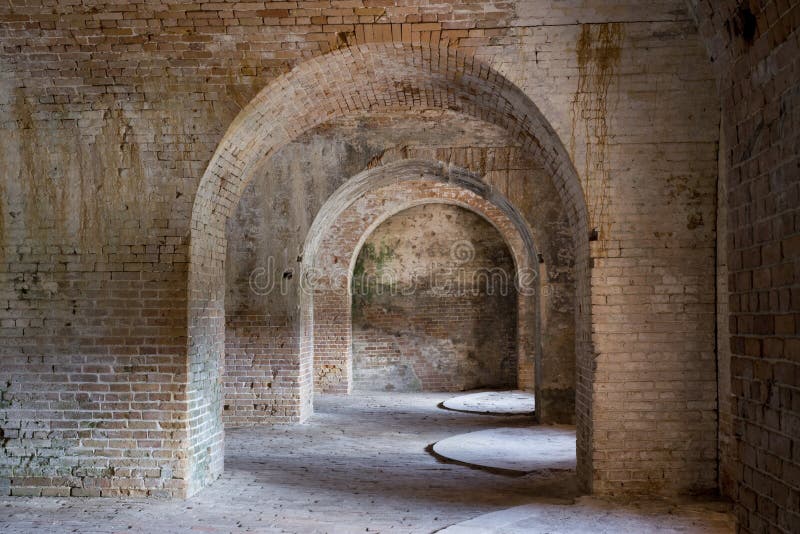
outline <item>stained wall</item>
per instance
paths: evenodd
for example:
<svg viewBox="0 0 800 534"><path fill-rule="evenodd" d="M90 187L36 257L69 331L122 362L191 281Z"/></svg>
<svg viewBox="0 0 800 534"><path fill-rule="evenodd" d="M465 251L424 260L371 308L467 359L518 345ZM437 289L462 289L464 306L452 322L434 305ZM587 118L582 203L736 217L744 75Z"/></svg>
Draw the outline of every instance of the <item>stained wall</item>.
<svg viewBox="0 0 800 534"><path fill-rule="evenodd" d="M511 139L500 144L438 143L430 158L467 162L487 170L488 179L524 209L557 199L567 210L530 226L552 225L546 235L568 235L575 245L597 237L562 263L560 238L541 246L550 277L566 289L552 297L551 308L578 321L550 333L575 350L575 371L561 370L562 396L574 399L579 431L579 476L586 488L601 493L676 493L716 488L717 418L714 258L719 101L716 74L690 11L683 2L482 2L392 5L366 0L352 4L199 2L194 4L8 3L0 7L0 234L2 240L0 268L1 488L13 494L132 495L188 495L211 483L222 471L226 331L238 330L247 344L249 324L226 324L228 306L238 306L226 283L226 226L258 179L293 141L334 117L364 113L386 116L384 104L402 100L415 115L440 110L506 127ZM735 50L721 86L731 155L729 236L743 236L729 250L736 331L732 328L734 425L750 434L737 446L745 468L738 475L744 521L780 523L786 500L769 492L790 492L780 473L791 468L792 370L792 231L792 110L797 34L789 21L768 32L791 6L765 1L764 40L747 50L724 35L733 13L703 2L710 24L703 38ZM262 117L301 117L267 124L270 149L261 155L223 135L258 90L295 68L305 68L306 87L285 78L263 102ZM281 328L298 315L297 287L285 297L245 306L257 322ZM780 246L781 256L757 268L735 262L749 257L757 209L772 226L762 243ZM285 204L307 201L318 207L349 171L334 175L328 185L309 186L293 172ZM290 229L280 277L296 262L301 237L318 208L312 207ZM513 86L542 113L522 121L520 107L491 109ZM287 333L292 353L308 354L309 339L293 325ZM483 166L499 152L511 163L537 158L538 164ZM297 388L312 388L312 368L297 369ZM464 80L492 98L470 103ZM775 204L756 205L764 187L776 190ZM753 312L761 293L773 295L779 300ZM775 452L782 468L768 467L765 454ZM755 510L758 499L773 503L772 511ZM785 351L762 364L763 350ZM761 396L782 404L762 411ZM354 166L363 169L385 146ZM383 82L400 77L407 83L396 88ZM349 86L356 77L380 82ZM405 138L417 139L420 129L409 128ZM308 405L286 417L307 415ZM250 383L273 372L263 369Z"/></svg>
<svg viewBox="0 0 800 534"><path fill-rule="evenodd" d="M392 216L375 229L362 246L356 262L353 283L353 390L416 391L458 391L479 388L517 388L516 325L517 321L516 272L511 254L498 231L478 215L457 206L430 204L412 208Z"/></svg>

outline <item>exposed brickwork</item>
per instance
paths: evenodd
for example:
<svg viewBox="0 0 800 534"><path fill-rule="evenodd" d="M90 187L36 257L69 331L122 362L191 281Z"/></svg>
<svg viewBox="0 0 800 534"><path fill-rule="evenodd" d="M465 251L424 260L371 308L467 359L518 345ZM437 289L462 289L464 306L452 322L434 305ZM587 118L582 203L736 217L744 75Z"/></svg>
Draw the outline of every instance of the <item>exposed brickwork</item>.
<svg viewBox="0 0 800 534"><path fill-rule="evenodd" d="M76 263L86 258L57 246L22 246L18 250L29 250L7 265L18 274L1 274L14 305L5 304L0 355L0 428L2 487L15 495L102 496L131 495L167 495L180 488L186 467L180 452L185 445L186 379L184 336L181 314L185 313L183 292L165 287L181 279L180 273L170 272L171 266L157 263L157 247L117 247L112 264ZM138 265L147 265L153 272L137 273ZM130 308L138 311L131 317Z"/></svg>
<svg viewBox="0 0 800 534"><path fill-rule="evenodd" d="M390 391L458 391L483 387L517 388L516 307L515 270L513 260L502 237L488 221L465 209L444 204L428 204L404 210L387 219L370 234L362 246L355 264L352 284L353 348L353 381L355 390Z"/></svg>
<svg viewBox="0 0 800 534"><path fill-rule="evenodd" d="M540 325L545 376L544 400L549 389L558 392L548 410L551 420L566 422L573 419L572 394L563 394L574 389L574 310L571 297L575 290L570 271L574 252L566 216L548 178L514 146L501 146L509 140L483 123L439 113L425 117L403 114L335 120L320 126L276 152L248 187L227 229L226 317L263 313L263 321L273 324L286 324L293 305L284 290L294 283L282 277L285 272L297 272L297 257L308 257L303 241L311 220L320 216L322 204L334 189L362 169L408 159L452 162L482 176L485 183L504 195L513 195L521 216L530 226L538 249L543 257L546 289L541 296L545 319ZM348 340L336 336L345 311L335 295L330 301L320 295L314 306L320 325L331 322L334 330L322 340L319 328L316 334L321 353L329 350L336 355L348 353ZM338 356L329 364L316 365L318 384L342 384L351 376L346 363L337 363ZM274 422L270 414L285 409L278 397L265 396L277 405L259 404L260 411L251 413L252 421ZM266 342L278 354L267 361L284 361L285 348L297 345L293 337ZM533 360L522 366L525 383L533 385ZM248 383L252 372L243 368L243 380L233 377L229 382ZM226 367L226 375L237 373ZM310 198L299 193L312 191ZM282 372L277 365L270 372ZM330 314L322 309L330 304ZM288 337L292 329L282 330ZM455 141L466 146L451 146ZM392 145L399 139L403 145Z"/></svg>
<svg viewBox="0 0 800 534"><path fill-rule="evenodd" d="M349 290L358 251L375 228L392 215L413 206L428 203L445 203L465 207L480 214L494 225L509 245L518 270L524 273L537 269L536 254L530 230L520 215L502 204L502 198L494 195L474 177L462 171L446 168L442 164L409 160L377 167L354 178L330 199L312 227L306 249L306 259L317 274L314 295L314 337L315 379L318 389L325 391L349 391L352 387L352 298ZM524 388L533 388L533 364L540 341L536 314L540 283L537 278L535 293L518 299L517 351L519 385ZM451 183L472 184L468 188ZM476 194L476 187L484 190Z"/></svg>
<svg viewBox="0 0 800 534"><path fill-rule="evenodd" d="M687 27L671 27L670 37L645 69L651 84L667 84L652 108L642 100L647 89L639 84L636 66L643 44L651 41L634 25L607 24L582 29L575 52L583 92L574 97L569 115L595 141L575 141L576 165L588 167L587 199L599 239L591 244L592 268L591 279L592 338L597 356L591 369L579 370L578 384L587 379L593 382L591 441L593 445L592 490L605 493L710 491L716 487L716 371L714 349L714 224L718 120L711 76L698 38ZM681 49L679 65L672 63L670 50ZM656 127L648 132L648 112ZM579 416L585 408L579 395ZM674 86L672 75L684 81ZM684 109L684 116L676 116L675 109Z"/></svg>
<svg viewBox="0 0 800 534"><path fill-rule="evenodd" d="M302 379L298 353L292 350L297 344L291 343L292 329L284 325L273 325L262 316L237 315L226 319L223 421L226 427L245 426L268 422L273 423L302 421L309 415L301 410L310 403L302 403L299 394L301 390L300 383Z"/></svg>
<svg viewBox="0 0 800 534"><path fill-rule="evenodd" d="M727 473L732 473L736 484L731 493L738 504L738 528L744 532L795 532L800 524L800 367L797 360L800 353L800 274L800 192L798 146L800 135L800 4L795 1L764 1L744 2L693 1L718 77L724 119L721 188L726 194L727 229L723 251L727 250L729 329L729 342L730 366L730 399L720 403L721 410L730 405L732 424L720 430L732 432L723 440L731 444L730 456L723 456Z"/></svg>
<svg viewBox="0 0 800 534"><path fill-rule="evenodd" d="M76 4L4 4L0 9L0 135L1 333L2 342L0 426L13 446L3 448L0 489L35 491L188 495L211 482L222 470L226 227L247 183L285 145L317 125L354 114L444 110L506 130L512 145L550 179L564 211L574 252L565 269L574 285L579 476L585 488L603 493L700 491L716 485L713 241L718 109L710 66L684 2L412 2L387 7L365 0L338 6L314 3ZM755 33L737 2L695 2L721 87L729 154L729 250L734 429L743 466L737 474L742 523L748 529L786 525L796 487L785 480L796 469L794 347L796 160L797 3L754 1ZM281 305L294 323L292 351L300 355L299 388L311 388L309 313L294 290ZM493 176L513 203L529 185L518 169ZM588 238L594 226L600 234L590 250ZM551 383L569 384L572 377L554 376Z"/></svg>

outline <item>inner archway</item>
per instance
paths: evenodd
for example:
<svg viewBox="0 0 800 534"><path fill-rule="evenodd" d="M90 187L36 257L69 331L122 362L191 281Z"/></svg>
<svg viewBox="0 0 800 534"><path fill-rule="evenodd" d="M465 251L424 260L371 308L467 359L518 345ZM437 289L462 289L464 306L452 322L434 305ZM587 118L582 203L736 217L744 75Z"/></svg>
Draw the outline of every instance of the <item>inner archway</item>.
<svg viewBox="0 0 800 534"><path fill-rule="evenodd" d="M510 251L515 266L514 283L518 292L516 340L518 384L520 388L541 390L548 384L546 373L535 373L534 368L541 361L542 345L539 294L549 282L540 276L539 256L531 229L518 211L498 192L467 171L436 162L403 160L366 171L354 177L332 195L314 221L304 248L304 308L313 311L301 315L305 322L302 330L308 332L313 340L313 362L315 390L322 392L349 393L352 389L352 307L350 289L359 251L372 232L393 215L419 205L444 203L465 208L481 216L499 232ZM548 420L547 412L539 411L540 420Z"/></svg>
<svg viewBox="0 0 800 534"><path fill-rule="evenodd" d="M392 111L438 109L451 110L503 128L519 148L547 172L566 210L574 245L574 270L578 302L575 326L577 362L579 373L576 414L579 428L579 472L588 485L590 467L589 448L592 392L589 337L588 230L586 208L579 179L560 140L536 106L515 86L491 68L471 57L446 48L421 48L392 44L373 44L340 49L325 56L307 61L263 90L237 117L218 147L199 185L192 213L192 230L189 255L188 342L187 427L189 476L187 493L192 493L215 478L222 470L222 402L221 376L224 347L224 289L225 223L238 203L244 188L262 161L303 132L330 119L367 111L376 113ZM300 355L311 349L311 332L302 326L306 318L301 316L293 337ZM306 385L311 368L301 366L297 372L301 382ZM289 307L300 307L301 291L287 301ZM329 72L346 73L342 80L328 77Z"/></svg>
<svg viewBox="0 0 800 534"><path fill-rule="evenodd" d="M309 321L302 329L312 333L314 359L313 364L316 390L321 393L339 393L333 398L342 399L342 393L351 393L354 380L353 333L351 288L358 288L360 275L369 269L359 267L359 253L370 249L370 238L380 234L380 228L400 214L441 205L467 210L481 219L498 237L493 241L507 246L515 284L520 294L518 302L518 350L520 387L529 389L534 380L537 391L541 391L549 374L534 371L534 363L541 368L543 350L554 348L551 339L542 339L540 294L546 292L549 279L541 278L539 273L547 270L535 248L535 233L512 203L480 178L463 169L437 161L402 160L376 166L351 178L331 196L317 215L304 248L304 282L312 314L302 314ZM396 393L396 386L391 395L378 398L381 405L406 410L409 402L414 403L414 397ZM458 239L438 256L462 256ZM330 395L319 395L323 414L329 414ZM432 390L461 389L434 380ZM517 419L515 425L532 425L534 421L527 411L528 419ZM381 250L371 258L392 256L392 252ZM387 285L403 291L396 283L387 279ZM547 411L538 411L539 419L546 419ZM422 320L435 321L436 317L423 315ZM362 391L355 399L369 399Z"/></svg>
<svg viewBox="0 0 800 534"><path fill-rule="evenodd" d="M392 215L369 235L359 251L352 276L353 391L461 391L480 388L513 389L517 388L517 296L513 258L501 234L485 219L462 207L445 204L423 204Z"/></svg>
<svg viewBox="0 0 800 534"><path fill-rule="evenodd" d="M568 219L547 173L527 158L499 130L446 113L428 113L423 117L407 114L336 119L305 134L277 152L253 178L227 227L226 292L226 357L223 379L225 394L223 417L226 427L274 424L304 420L311 414L311 393L305 373L312 374L318 392L349 392L350 308L345 298L348 259L358 252L357 232L367 232L375 214L381 217L409 206L408 201L465 202L474 207L476 198L493 204L515 223L541 273L541 328L534 328L535 316L520 322L541 337L540 412L549 423L574 421L574 280L570 275L573 263ZM338 291L318 295L313 309L304 304L302 318L313 311L314 323L306 322L300 340L304 342L302 353L295 348L292 312L286 292L301 279L295 260L313 264L319 241L329 234L331 248L317 263L314 272L332 274ZM532 390L535 350L521 351L520 375ZM411 184L391 189L392 200L380 194L386 186L422 180L428 182L422 190ZM340 225L335 218L352 203L353 209ZM311 352L317 356L312 370ZM415 131L413 142L405 136Z"/></svg>

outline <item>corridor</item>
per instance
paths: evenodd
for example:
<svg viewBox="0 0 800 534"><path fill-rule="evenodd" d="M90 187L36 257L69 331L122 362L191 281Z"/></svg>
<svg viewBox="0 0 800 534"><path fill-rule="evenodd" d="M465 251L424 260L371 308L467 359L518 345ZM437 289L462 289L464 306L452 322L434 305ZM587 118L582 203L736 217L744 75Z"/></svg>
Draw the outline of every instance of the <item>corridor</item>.
<svg viewBox="0 0 800 534"><path fill-rule="evenodd" d="M447 393L362 393L354 396L318 395L315 400L315 414L307 424L235 429L226 431L225 473L217 483L187 501L9 497L0 498L0 531L6 533L79 532L84 534L124 532L152 534L157 532L184 533L351 533L368 532L432 533L491 512L533 503L548 522L524 532L580 532L589 527L594 532L732 532L732 520L725 505L714 503L691 503L651 502L644 504L611 504L596 498L578 497L574 471L545 471L514 477L441 462L425 451L427 446L446 437L489 428L529 426L533 418L526 416L486 416L443 410L436 405L455 395ZM447 530L451 532L492 532L484 526L477 530Z"/></svg>

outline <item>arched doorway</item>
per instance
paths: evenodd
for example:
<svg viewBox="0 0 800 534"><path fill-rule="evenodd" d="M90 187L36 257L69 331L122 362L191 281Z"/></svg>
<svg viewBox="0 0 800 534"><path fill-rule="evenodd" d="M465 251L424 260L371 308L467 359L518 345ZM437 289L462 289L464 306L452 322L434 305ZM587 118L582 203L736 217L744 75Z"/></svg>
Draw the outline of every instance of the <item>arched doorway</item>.
<svg viewBox="0 0 800 534"><path fill-rule="evenodd" d="M560 141L530 100L491 68L446 49L423 49L381 44L342 49L302 65L261 92L232 124L201 181L193 210L189 278L189 381L188 386L189 494L215 478L222 469L222 400L220 376L224 342L223 278L225 249L224 227L255 167L279 148L304 131L332 117L367 111L374 113L391 110L426 109L448 109L494 124L506 130L526 153L548 171L566 207L575 243L575 272L579 302L576 329L579 374L578 391L579 457L579 469L588 482L588 447L589 423L591 416L591 372L588 330L588 232L581 185ZM300 327L296 332L296 349L300 355L311 349L310 332ZM349 72L346 82L327 79L322 72ZM312 370L300 367L301 382ZM289 305L298 305L302 297L298 292Z"/></svg>
<svg viewBox="0 0 800 534"><path fill-rule="evenodd" d="M524 219L500 193L492 190L477 177L461 169L446 166L441 163L415 160L403 160L366 171L351 179L328 200L311 227L304 250L305 276L308 285L302 294L312 298L307 307L314 312L300 314L309 321L302 329L312 333L315 387L318 391L346 393L352 391L352 306L350 289L358 255L369 235L392 215L419 205L444 203L465 208L481 216L495 228L509 247L515 268L513 281L518 292L516 337L518 385L525 389L534 389L534 368L541 350L541 318L539 296L542 284L548 285L539 275L538 255L531 230ZM546 382L541 374L538 389Z"/></svg>

